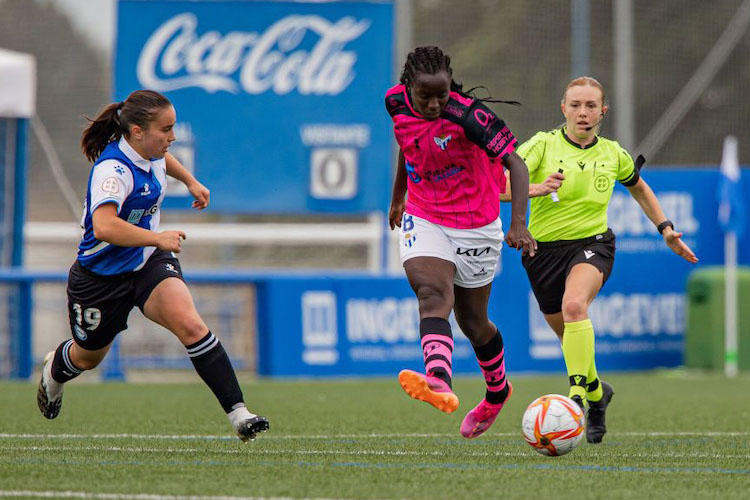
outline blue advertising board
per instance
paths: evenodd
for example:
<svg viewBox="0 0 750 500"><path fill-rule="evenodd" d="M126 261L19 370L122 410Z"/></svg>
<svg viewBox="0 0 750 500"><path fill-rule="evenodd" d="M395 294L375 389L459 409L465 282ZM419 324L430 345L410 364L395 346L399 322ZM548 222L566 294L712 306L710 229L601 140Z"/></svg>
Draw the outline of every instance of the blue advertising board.
<svg viewBox="0 0 750 500"><path fill-rule="evenodd" d="M717 223L717 189L719 177L716 170L668 170L643 171L666 213L701 261L695 266L672 253L624 187L616 188L609 207L609 224L617 236L617 253L613 273L590 309L596 335L597 362L601 371L632 370L682 365L686 309L686 284L689 273L700 266L723 263L723 235ZM259 373L280 376L393 375L403 368L422 369L417 301L404 277L360 276L288 277L264 280L258 285L259 339ZM500 272L494 280L489 315L502 331L506 347L506 361L508 372L558 372L566 370L557 338L544 321L529 286L518 252L504 247ZM471 346L453 321L455 344L453 373L479 373ZM750 230L739 240L739 263L750 266ZM743 192L750 193L750 174L743 175ZM507 228L510 207L504 203L502 215Z"/></svg>
<svg viewBox="0 0 750 500"><path fill-rule="evenodd" d="M123 101L131 91L144 88L163 92L173 103L177 112L176 141L169 150L212 191L211 210L227 213L337 213L358 214L384 210L389 200L392 148L390 120L383 108L383 95L392 84L393 6L391 1L361 2L236 1L119 0L113 98ZM188 193L173 181L164 204L165 208L190 208Z"/></svg>
<svg viewBox="0 0 750 500"><path fill-rule="evenodd" d="M723 234L717 222L718 211L717 192L719 179L718 168L709 169L685 169L669 168L643 171L642 175L654 191L665 213L674 223L677 230L683 232L683 240L700 259L698 264L692 265L671 251L625 187L618 185L613 193L608 212L608 223L617 236L615 265L612 274L589 310L596 335L597 364L603 369L620 370L678 366L682 364L687 301L685 293L688 275L700 266L723 264L724 251ZM543 362L555 363L560 369L564 369L558 339L546 323L529 288L518 254L506 249L503 255L503 273L495 279L491 309L498 312L508 327L529 333L528 352L522 366L535 366ZM746 234L739 242L739 263L750 266L750 242ZM750 193L750 176L746 170L743 179L744 193ZM523 290L527 298L527 305L514 299L518 290ZM510 208L503 205L503 219L509 223ZM507 287L512 293L509 297L500 292Z"/></svg>
<svg viewBox="0 0 750 500"><path fill-rule="evenodd" d="M397 373L402 368L423 368L420 343L418 303L406 280L400 277L357 276L339 277L278 278L261 282L258 286L259 336L258 357L260 374L286 376L377 375ZM478 369L470 342L460 333L455 335L454 372L468 372ZM454 331L459 332L455 320L451 318Z"/></svg>

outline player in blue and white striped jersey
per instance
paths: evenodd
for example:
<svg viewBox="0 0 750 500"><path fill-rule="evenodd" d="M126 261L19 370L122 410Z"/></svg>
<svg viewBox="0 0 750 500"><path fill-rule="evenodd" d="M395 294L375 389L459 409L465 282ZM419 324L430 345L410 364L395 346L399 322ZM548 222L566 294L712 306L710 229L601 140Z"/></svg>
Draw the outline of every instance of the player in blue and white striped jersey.
<svg viewBox="0 0 750 500"><path fill-rule="evenodd" d="M192 206L200 211L210 203L210 192L167 151L174 139L175 110L169 100L159 92L139 90L130 94L125 101L111 104L102 110L83 132L81 143L84 154L95 164L90 173L82 223L84 233L78 249L78 257L70 270L68 282L68 309L72 338L64 342L46 356L37 396L39 407L45 417L52 419L58 415L61 408L63 385L84 371L95 368L106 355L116 335L127 328L127 318L133 307L138 306L146 317L170 330L183 343L197 372L217 397L240 439L246 442L270 427L267 420L248 411L228 356L221 343L210 331L196 310L191 294L183 279L180 265L174 253L179 252L186 235L181 231L159 231L160 207L165 195L168 175L184 183L194 199Z"/></svg>

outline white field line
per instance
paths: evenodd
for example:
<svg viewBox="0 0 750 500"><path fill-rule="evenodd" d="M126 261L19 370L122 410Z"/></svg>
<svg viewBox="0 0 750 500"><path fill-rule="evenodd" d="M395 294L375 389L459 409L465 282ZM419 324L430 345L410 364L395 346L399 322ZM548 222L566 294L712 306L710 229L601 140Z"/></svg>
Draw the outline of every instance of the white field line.
<svg viewBox="0 0 750 500"><path fill-rule="evenodd" d="M20 446L12 445L6 446L0 445L0 450L7 451L29 451L36 452L59 451L91 451L137 453L201 454L216 454L252 456L265 455L284 455L288 454L305 455L339 455L362 456L402 456L425 457L446 456L445 451L433 451L375 450L324 450L284 449L276 450L254 449L250 452L243 450L212 450L189 448L114 447L106 446ZM662 458L721 459L737 459L750 460L750 454L730 454L695 452L684 453L666 452L650 452L648 453L617 453L617 457L628 458ZM492 457L524 457L535 456L532 450L525 452L461 452L462 456L483 458ZM593 453L593 457L607 457L612 455Z"/></svg>
<svg viewBox="0 0 750 500"><path fill-rule="evenodd" d="M230 434L222 435L173 435L151 434L26 434L0 433L0 439L127 439L180 440L230 440L234 439ZM306 439L313 440L399 438L457 438L458 434L436 433L407 433L401 434L394 433L390 434L352 434L330 435L285 435L263 434L259 437L263 440L283 440ZM687 431L683 432L610 432L609 437L737 437L750 436L750 432L723 432L701 431ZM492 433L493 437L521 436L520 432L516 433Z"/></svg>
<svg viewBox="0 0 750 500"><path fill-rule="evenodd" d="M0 490L0 497L60 498L75 498L90 499L113 500L291 500L290 497L249 497L227 496L180 496L176 495L140 494L95 493L71 491L44 491L22 490ZM326 500L324 499L314 499L317 500Z"/></svg>

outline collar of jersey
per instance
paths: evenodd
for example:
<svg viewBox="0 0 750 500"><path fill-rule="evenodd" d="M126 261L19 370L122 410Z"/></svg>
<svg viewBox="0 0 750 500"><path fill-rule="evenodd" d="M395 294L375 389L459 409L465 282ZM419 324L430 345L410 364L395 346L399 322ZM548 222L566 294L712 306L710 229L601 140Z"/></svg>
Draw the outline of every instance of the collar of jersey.
<svg viewBox="0 0 750 500"><path fill-rule="evenodd" d="M594 140L589 144L585 146L581 146L570 139L567 135L565 126L561 130L563 138L571 145L579 149L588 149L594 146L598 143L598 136L594 135Z"/></svg>
<svg viewBox="0 0 750 500"><path fill-rule="evenodd" d="M124 153L126 157L130 160L138 167L145 172L149 172L151 168L151 162L148 160L142 158L132 147L127 141L123 135L119 140L118 145L119 149Z"/></svg>

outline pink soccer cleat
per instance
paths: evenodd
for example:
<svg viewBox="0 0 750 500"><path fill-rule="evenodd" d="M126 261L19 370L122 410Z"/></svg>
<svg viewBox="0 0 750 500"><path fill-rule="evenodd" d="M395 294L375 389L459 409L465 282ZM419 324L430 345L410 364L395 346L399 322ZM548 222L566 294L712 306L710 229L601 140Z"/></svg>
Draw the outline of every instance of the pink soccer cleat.
<svg viewBox="0 0 750 500"><path fill-rule="evenodd" d="M513 392L512 385L508 381L508 393L504 403L494 404L489 403L484 399L473 409L467 413L461 425L460 432L463 437L468 438L474 438L479 436L491 427L498 415L500 411L507 402Z"/></svg>
<svg viewBox="0 0 750 500"><path fill-rule="evenodd" d="M399 382L405 392L411 397L418 400L426 402L443 412L450 413L454 412L459 406L459 402L457 397L449 386L442 380L436 377L421 374L411 370L402 370L398 375Z"/></svg>

